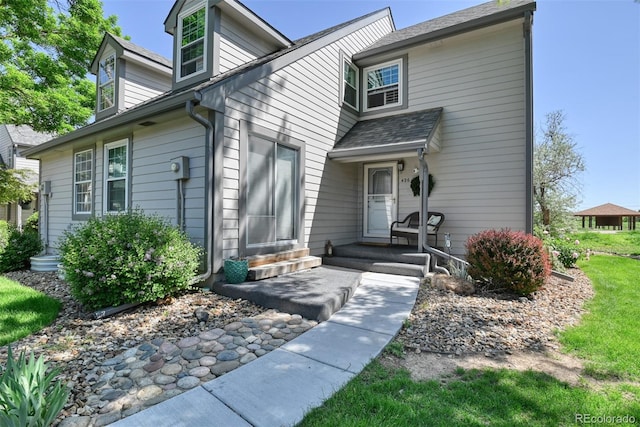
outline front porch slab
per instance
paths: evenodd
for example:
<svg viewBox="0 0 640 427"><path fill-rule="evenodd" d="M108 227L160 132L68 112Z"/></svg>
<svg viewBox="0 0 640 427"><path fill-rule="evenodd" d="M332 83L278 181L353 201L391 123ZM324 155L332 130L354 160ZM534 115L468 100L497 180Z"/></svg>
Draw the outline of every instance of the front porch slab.
<svg viewBox="0 0 640 427"><path fill-rule="evenodd" d="M218 293L233 298L241 298L251 301L264 307L277 309L292 314L299 314L306 318L321 321L327 320L331 315L342 307L354 293L360 282L361 272L337 267L321 266L311 270L294 273L255 282L246 282L239 284L230 284L219 282L213 283L213 290Z"/></svg>

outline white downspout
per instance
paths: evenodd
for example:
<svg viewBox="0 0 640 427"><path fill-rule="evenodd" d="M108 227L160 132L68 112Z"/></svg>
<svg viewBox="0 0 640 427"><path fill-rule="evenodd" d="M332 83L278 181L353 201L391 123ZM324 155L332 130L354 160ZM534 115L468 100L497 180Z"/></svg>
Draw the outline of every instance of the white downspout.
<svg viewBox="0 0 640 427"><path fill-rule="evenodd" d="M213 270L213 227L213 210L214 196L213 192L214 161L213 157L215 152L213 139L214 131L214 125L204 117L194 111L196 103L193 99L186 102L186 110L189 116L205 128L205 135L206 145L205 150L208 166L207 183L206 183L208 194L206 222L207 236L206 271L202 274L195 277L192 281L193 284L204 282L212 276Z"/></svg>

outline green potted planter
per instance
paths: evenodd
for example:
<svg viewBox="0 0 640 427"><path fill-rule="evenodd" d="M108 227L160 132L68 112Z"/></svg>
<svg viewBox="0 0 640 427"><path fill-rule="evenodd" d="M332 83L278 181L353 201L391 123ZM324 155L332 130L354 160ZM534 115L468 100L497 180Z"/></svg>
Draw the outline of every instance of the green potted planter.
<svg viewBox="0 0 640 427"><path fill-rule="evenodd" d="M226 259L224 262L224 274L226 282L232 284L237 284L246 281L248 273L248 260L244 259Z"/></svg>

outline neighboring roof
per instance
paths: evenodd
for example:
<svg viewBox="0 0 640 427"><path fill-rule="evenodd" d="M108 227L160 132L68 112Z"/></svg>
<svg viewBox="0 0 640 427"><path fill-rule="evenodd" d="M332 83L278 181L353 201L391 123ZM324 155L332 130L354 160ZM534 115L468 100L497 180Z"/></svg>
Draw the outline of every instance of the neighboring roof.
<svg viewBox="0 0 640 427"><path fill-rule="evenodd" d="M79 138L86 137L111 128L117 126L143 120L148 117L178 108L183 107L187 100L201 99L200 91L204 91L223 84L249 71L260 67L312 43L332 33L338 32L355 23L385 12L390 15L389 7L378 10L295 41L292 46L262 57L220 74L194 87L189 86L169 91L127 109L56 138L39 147L30 148L23 153L27 156L33 156L54 147L61 145Z"/></svg>
<svg viewBox="0 0 640 427"><path fill-rule="evenodd" d="M24 146L37 146L53 138L52 134L37 132L33 130L30 126L24 125L18 125L6 124L5 126L8 134L13 144L16 144Z"/></svg>
<svg viewBox="0 0 640 427"><path fill-rule="evenodd" d="M330 158L358 156L365 153L368 155L410 150L424 147L431 139L437 126L441 119L443 108L431 109L362 121L355 124L334 147L329 154Z"/></svg>
<svg viewBox="0 0 640 427"><path fill-rule="evenodd" d="M601 205L575 213L574 216L640 216L640 212L629 209L610 203L605 204Z"/></svg>
<svg viewBox="0 0 640 427"><path fill-rule="evenodd" d="M146 59L156 64L158 64L170 70L172 69L172 61L169 59L161 55L140 46L132 42L110 33L105 33L100 46L91 64L90 69L93 74L97 74L99 60L106 45L111 41L112 41L126 52L130 52L138 56Z"/></svg>
<svg viewBox="0 0 640 427"><path fill-rule="evenodd" d="M514 0L500 1L493 0L483 4L420 23L391 33L383 37L364 50L354 55L354 61L365 57L434 40L510 20L522 15L526 11L533 11L537 8L535 1L527 0Z"/></svg>

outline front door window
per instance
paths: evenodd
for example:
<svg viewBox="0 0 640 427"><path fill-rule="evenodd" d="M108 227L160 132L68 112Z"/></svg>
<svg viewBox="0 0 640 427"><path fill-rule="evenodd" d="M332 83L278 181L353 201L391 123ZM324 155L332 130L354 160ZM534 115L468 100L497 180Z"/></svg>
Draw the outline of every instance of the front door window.
<svg viewBox="0 0 640 427"><path fill-rule="evenodd" d="M390 164L370 165L365 166L365 202L364 237L388 237L391 223L396 220L396 178L397 174L395 164L389 163Z"/></svg>

